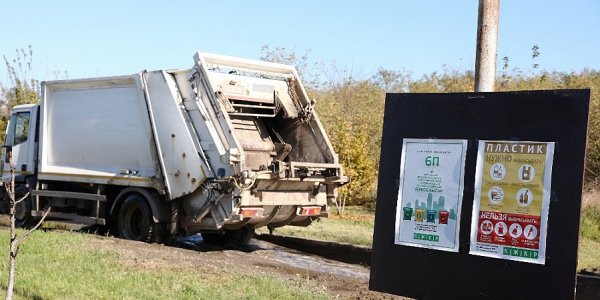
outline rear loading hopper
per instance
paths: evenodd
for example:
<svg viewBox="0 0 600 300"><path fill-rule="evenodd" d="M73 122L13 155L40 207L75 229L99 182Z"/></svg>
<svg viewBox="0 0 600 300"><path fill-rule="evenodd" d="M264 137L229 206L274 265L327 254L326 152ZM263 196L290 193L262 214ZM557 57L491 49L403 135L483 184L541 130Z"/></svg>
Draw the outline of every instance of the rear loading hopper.
<svg viewBox="0 0 600 300"><path fill-rule="evenodd" d="M188 97L195 97L197 105L204 106L208 115L201 118L190 117L191 121L210 119L214 128L213 134L219 135L221 150L220 156L212 155L208 162L215 177L206 181L206 187L191 195L184 203L185 212L191 216L202 216L202 218L193 218L185 225L190 232L222 229L226 231L249 227L268 226L272 228L288 225L306 226L319 217L328 215L328 207L335 199L338 187L348 181L328 138L299 79L296 71L292 66L199 53L195 57L196 65L192 74L174 74L178 83L186 80L191 83ZM207 131L205 127L195 126L195 132ZM210 189L213 197L206 197L206 189ZM215 202L209 210L207 204Z"/></svg>

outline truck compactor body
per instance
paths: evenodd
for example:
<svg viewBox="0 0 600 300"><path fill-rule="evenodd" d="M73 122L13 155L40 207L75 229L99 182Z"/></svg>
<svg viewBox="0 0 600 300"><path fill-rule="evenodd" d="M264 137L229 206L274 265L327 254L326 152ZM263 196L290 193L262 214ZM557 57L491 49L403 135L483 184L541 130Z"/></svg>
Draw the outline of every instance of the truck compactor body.
<svg viewBox="0 0 600 300"><path fill-rule="evenodd" d="M306 226L318 218L327 216L330 206L336 199L338 187L348 182L330 142L294 67L280 64L197 52L193 68L185 70L144 71L133 75L43 82L41 100L38 104L16 106L12 111L4 145L2 177L5 184L10 181L12 163L15 174L17 196L30 195L17 206L17 221L24 224L42 216L46 207L53 207L48 217L88 225L107 226L128 240L160 241L170 236L201 233L206 240L247 242L256 227L267 226L271 229L286 225Z"/></svg>

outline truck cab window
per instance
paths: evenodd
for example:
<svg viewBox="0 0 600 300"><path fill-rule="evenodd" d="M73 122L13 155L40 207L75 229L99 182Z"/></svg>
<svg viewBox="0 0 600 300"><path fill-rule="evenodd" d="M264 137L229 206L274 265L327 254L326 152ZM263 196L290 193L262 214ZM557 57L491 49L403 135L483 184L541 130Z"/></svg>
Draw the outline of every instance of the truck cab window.
<svg viewBox="0 0 600 300"><path fill-rule="evenodd" d="M26 141L27 141L28 137L30 120L30 114L29 112L25 112L23 113L19 113L16 115L15 122L14 141L13 145L17 145Z"/></svg>

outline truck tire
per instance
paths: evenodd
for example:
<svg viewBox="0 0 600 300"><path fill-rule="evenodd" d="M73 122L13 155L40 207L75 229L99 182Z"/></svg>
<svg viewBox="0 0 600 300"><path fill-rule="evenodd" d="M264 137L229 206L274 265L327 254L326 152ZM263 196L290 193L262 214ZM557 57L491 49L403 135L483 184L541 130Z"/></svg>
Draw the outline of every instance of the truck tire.
<svg viewBox="0 0 600 300"><path fill-rule="evenodd" d="M201 234L204 242L212 244L223 244L225 241L225 234L220 232L215 232L217 233L203 233Z"/></svg>
<svg viewBox="0 0 600 300"><path fill-rule="evenodd" d="M225 246L236 248L242 248L248 245L249 242L254 235L255 230L254 226L249 225L245 225L245 226L239 229L233 230L225 230Z"/></svg>
<svg viewBox="0 0 600 300"><path fill-rule="evenodd" d="M153 223L153 219L151 210L145 198L137 193L134 193L127 195L120 207L118 217L118 230L120 238L139 241L149 241L152 235Z"/></svg>
<svg viewBox="0 0 600 300"><path fill-rule="evenodd" d="M237 248L242 248L247 245L254 234L254 226L247 225L239 229L233 230L224 230L224 232L218 232L202 233L202 237L205 242L213 244L218 244L226 247Z"/></svg>
<svg viewBox="0 0 600 300"><path fill-rule="evenodd" d="M20 202L16 205L15 218L15 225L18 227L26 227L30 225L32 219L31 212L31 193L24 200ZM18 185L15 189L15 201L18 201L28 193L31 191L23 185Z"/></svg>

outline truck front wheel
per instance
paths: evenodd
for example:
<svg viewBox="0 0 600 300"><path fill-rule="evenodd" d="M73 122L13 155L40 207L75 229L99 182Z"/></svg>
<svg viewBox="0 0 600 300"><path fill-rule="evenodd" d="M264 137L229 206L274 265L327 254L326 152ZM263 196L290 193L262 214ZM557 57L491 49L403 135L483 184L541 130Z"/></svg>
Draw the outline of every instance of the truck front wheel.
<svg viewBox="0 0 600 300"><path fill-rule="evenodd" d="M14 224L18 227L24 227L28 226L32 218L31 215L31 194L26 194L31 192L26 186L20 185L15 188L15 201L21 200L23 197L28 196L24 199L16 204L15 219L16 223Z"/></svg>
<svg viewBox="0 0 600 300"><path fill-rule="evenodd" d="M141 195L133 193L127 196L124 200L120 208L118 216L118 229L120 237L131 240L142 241L147 241L150 239L152 232L153 219L151 210L146 200Z"/></svg>

